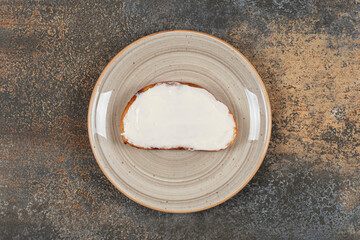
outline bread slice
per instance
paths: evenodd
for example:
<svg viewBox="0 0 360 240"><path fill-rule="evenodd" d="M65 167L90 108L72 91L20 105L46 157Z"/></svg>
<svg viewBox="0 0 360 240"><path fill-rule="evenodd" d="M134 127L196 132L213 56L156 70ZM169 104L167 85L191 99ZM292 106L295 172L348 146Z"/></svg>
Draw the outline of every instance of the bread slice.
<svg viewBox="0 0 360 240"><path fill-rule="evenodd" d="M138 91L136 95L131 98L123 112L121 120L121 133L123 142L137 148L152 150L156 149L163 150L183 150L206 151L219 151L230 147L235 141L237 134L237 125L234 116L227 106L218 100L207 90L195 84L178 82L162 82L150 85Z"/></svg>

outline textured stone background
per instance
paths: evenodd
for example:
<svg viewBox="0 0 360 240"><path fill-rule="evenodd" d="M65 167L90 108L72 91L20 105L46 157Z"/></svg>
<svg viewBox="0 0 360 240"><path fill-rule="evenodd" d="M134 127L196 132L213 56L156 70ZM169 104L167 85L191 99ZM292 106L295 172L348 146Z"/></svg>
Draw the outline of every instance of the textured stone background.
<svg viewBox="0 0 360 240"><path fill-rule="evenodd" d="M360 239L360 15L360 2L343 0L327 1L276 0L210 1L92 1L4 1L0 1L0 94L1 98L0 153L0 239L109 239L116 238L139 239ZM170 214L153 211L131 201L114 188L99 169L90 149L87 132L87 110L92 89L103 68L121 49L138 38L159 31L171 29L190 29L212 34L232 44L250 60L258 71L268 90L273 111L273 130L269 151L259 171L248 185L232 199L210 210L192 214Z"/></svg>

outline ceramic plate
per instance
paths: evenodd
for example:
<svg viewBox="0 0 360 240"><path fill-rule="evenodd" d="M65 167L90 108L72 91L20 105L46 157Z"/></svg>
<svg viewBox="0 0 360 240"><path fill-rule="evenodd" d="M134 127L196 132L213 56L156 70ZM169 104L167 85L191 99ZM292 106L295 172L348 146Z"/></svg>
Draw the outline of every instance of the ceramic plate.
<svg viewBox="0 0 360 240"><path fill-rule="evenodd" d="M167 212L191 212L203 210L217 205L231 198L247 184L261 165L268 146L271 128L271 112L268 97L262 81L256 71L246 58L233 47L221 40L207 34L190 31L169 31L150 35L134 42L117 54L104 70L96 84L90 101L88 123L91 146L99 166L111 182L124 194L131 199L149 208ZM137 91L150 84L164 81L174 81L194 83L207 89L230 108L236 119L238 127L238 135L234 144L228 149L217 152L210 152L171 150L147 150L137 149L123 143L120 131L121 115L128 102Z"/></svg>

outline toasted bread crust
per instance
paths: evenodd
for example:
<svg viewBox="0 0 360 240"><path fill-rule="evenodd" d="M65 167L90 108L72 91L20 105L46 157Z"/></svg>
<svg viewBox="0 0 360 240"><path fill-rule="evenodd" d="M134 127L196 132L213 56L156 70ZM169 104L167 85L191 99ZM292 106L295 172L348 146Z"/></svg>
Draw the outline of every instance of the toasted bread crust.
<svg viewBox="0 0 360 240"><path fill-rule="evenodd" d="M215 150L198 150L190 148L179 147L173 148L146 148L138 146L135 145L129 142L128 140L124 135L124 126L123 121L130 107L136 99L139 94L143 93L159 84L166 84L170 85L179 84L187 85L193 87L200 88L204 89L214 96L216 98L211 92L204 88L198 85L192 83L178 82L173 81L169 82L160 82L149 85L139 90L130 100L126 106L122 114L121 121L121 127L120 125L122 139L125 144L129 144L131 146L139 149L152 150L185 150L196 151L215 152L220 151L228 148L235 142L237 135L238 128L237 127L237 123L233 114L229 108L229 112L233 118L235 123L235 125L233 137L232 141L228 144L226 148ZM219 101L218 99L215 100Z"/></svg>

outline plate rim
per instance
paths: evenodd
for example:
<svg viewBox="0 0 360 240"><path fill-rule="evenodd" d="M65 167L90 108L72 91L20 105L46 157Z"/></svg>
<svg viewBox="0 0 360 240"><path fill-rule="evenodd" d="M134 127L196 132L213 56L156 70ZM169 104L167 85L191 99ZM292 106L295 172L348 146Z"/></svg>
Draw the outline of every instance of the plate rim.
<svg viewBox="0 0 360 240"><path fill-rule="evenodd" d="M98 165L103 173L113 186L119 190L123 194L130 199L139 204L148 208L159 211L163 212L172 213L190 213L197 212L212 208L225 202L233 197L238 193L250 182L257 172L262 164L266 154L269 146L272 129L272 114L270 102L268 94L265 86L262 79L258 73L255 68L247 58L238 50L233 46L225 41L219 38L209 34L197 31L189 30L167 30L153 33L140 38L134 41L128 45L113 57L102 71L96 82L92 92L91 97L89 102L87 122L88 132L90 144L92 151ZM263 92L267 107L267 112L269 119L267 128L268 130L268 135L265 143L265 147L259 162L254 171L247 180L242 186L227 197L217 202L205 207L197 209L189 210L183 210L177 211L159 208L146 204L130 196L124 191L116 184L111 179L102 166L100 162L99 158L96 154L95 149L94 142L92 138L91 123L91 116L93 104L96 92L98 88L100 82L104 75L108 69L119 56L129 48L138 43L148 38L160 34L169 33L171 32L179 32L197 34L212 38L226 45L232 49L245 60L250 67L254 72L259 81L261 87Z"/></svg>

